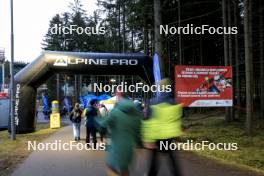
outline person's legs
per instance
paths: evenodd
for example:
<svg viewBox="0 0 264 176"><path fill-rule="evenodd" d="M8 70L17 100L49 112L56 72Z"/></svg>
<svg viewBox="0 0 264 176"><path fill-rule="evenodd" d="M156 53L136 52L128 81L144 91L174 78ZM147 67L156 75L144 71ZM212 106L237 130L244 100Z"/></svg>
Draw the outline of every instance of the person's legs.
<svg viewBox="0 0 264 176"><path fill-rule="evenodd" d="M181 176L181 173L180 168L178 163L177 158L175 151L173 151L169 149L170 150L165 151L165 152L168 156L169 157L168 160L168 164L171 172L173 176ZM169 140L163 140L168 143L169 146L173 141L172 139L167 139Z"/></svg>
<svg viewBox="0 0 264 176"><path fill-rule="evenodd" d="M121 173L121 176L129 176L129 172L127 171L125 171Z"/></svg>
<svg viewBox="0 0 264 176"><path fill-rule="evenodd" d="M72 124L73 128L73 134L75 141L77 137L77 130L76 123L74 123Z"/></svg>
<svg viewBox="0 0 264 176"><path fill-rule="evenodd" d="M158 173L158 159L157 157L158 153L157 149L151 149L150 152L151 150L150 159L150 168L147 175L150 176L156 176Z"/></svg>
<svg viewBox="0 0 264 176"><path fill-rule="evenodd" d="M176 153L175 153L172 151L168 151L168 156L170 161L169 164L170 169L173 175L174 176L181 176L181 173L179 165L177 159Z"/></svg>
<svg viewBox="0 0 264 176"><path fill-rule="evenodd" d="M81 123L77 123L77 140L80 140L80 131Z"/></svg>
<svg viewBox="0 0 264 176"><path fill-rule="evenodd" d="M92 127L91 129L91 133L93 140L92 138L93 142L94 147L96 147L97 140L96 137L96 128Z"/></svg>
<svg viewBox="0 0 264 176"><path fill-rule="evenodd" d="M104 135L101 131L100 133L99 131L100 137L101 142L103 142L103 139Z"/></svg>
<svg viewBox="0 0 264 176"><path fill-rule="evenodd" d="M107 164L106 171L107 176L119 176L119 174L113 169L108 165Z"/></svg>
<svg viewBox="0 0 264 176"><path fill-rule="evenodd" d="M90 138L91 128L87 127L86 128L86 143L90 143Z"/></svg>

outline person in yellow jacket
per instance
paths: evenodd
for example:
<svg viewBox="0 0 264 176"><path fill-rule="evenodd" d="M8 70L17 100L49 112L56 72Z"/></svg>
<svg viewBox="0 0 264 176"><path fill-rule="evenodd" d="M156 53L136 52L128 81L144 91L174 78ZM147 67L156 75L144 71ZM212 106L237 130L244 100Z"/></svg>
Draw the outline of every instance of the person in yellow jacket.
<svg viewBox="0 0 264 176"><path fill-rule="evenodd" d="M166 102L163 102L158 104L152 105L150 106L151 110L151 115L149 119L144 121L143 122L142 134L143 140L146 143L150 143L154 142L158 140L168 139L177 137L181 135L181 129L182 105L180 104L176 105L172 105Z"/></svg>
<svg viewBox="0 0 264 176"><path fill-rule="evenodd" d="M168 150L164 150L160 149L161 143L169 145L172 143L173 139L181 135L181 130L182 122L181 124L182 112L182 104L175 105L175 102L170 93L161 93L159 96L150 100L150 104L148 112L148 119L143 121L141 130L143 143L145 148L151 152L151 161L150 168L147 174L149 176L156 176L158 173L158 163L157 156L159 151L162 151L163 154L167 154L169 157L170 163L168 163L170 167L171 173L175 176L180 176L181 174L178 164L176 155L175 151ZM171 83L166 79L160 82L161 85L167 84Z"/></svg>

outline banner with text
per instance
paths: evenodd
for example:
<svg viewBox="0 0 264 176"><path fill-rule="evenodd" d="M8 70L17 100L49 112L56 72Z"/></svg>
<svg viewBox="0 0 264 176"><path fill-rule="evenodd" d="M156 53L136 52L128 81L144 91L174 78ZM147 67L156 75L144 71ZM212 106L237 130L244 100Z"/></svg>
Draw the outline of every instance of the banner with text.
<svg viewBox="0 0 264 176"><path fill-rule="evenodd" d="M175 66L175 90L176 100L178 103L182 103L185 107L226 107L233 106L233 97L232 74L232 66Z"/></svg>

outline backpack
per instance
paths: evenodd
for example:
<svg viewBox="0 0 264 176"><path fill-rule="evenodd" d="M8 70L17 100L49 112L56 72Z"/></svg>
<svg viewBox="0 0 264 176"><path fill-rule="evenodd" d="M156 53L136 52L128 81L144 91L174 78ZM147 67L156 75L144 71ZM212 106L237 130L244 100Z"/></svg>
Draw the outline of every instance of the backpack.
<svg viewBox="0 0 264 176"><path fill-rule="evenodd" d="M74 109L71 115L71 121L74 122L79 123L81 119L81 111L79 110L75 111Z"/></svg>

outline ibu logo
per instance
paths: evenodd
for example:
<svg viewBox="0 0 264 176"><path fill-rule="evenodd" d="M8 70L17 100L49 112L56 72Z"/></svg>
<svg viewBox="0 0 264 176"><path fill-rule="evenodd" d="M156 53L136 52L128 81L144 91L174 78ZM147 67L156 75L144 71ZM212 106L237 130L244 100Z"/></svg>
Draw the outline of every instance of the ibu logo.
<svg viewBox="0 0 264 176"><path fill-rule="evenodd" d="M56 66L67 67L68 65L68 56L59 56L55 57L56 61L55 60L54 66Z"/></svg>

